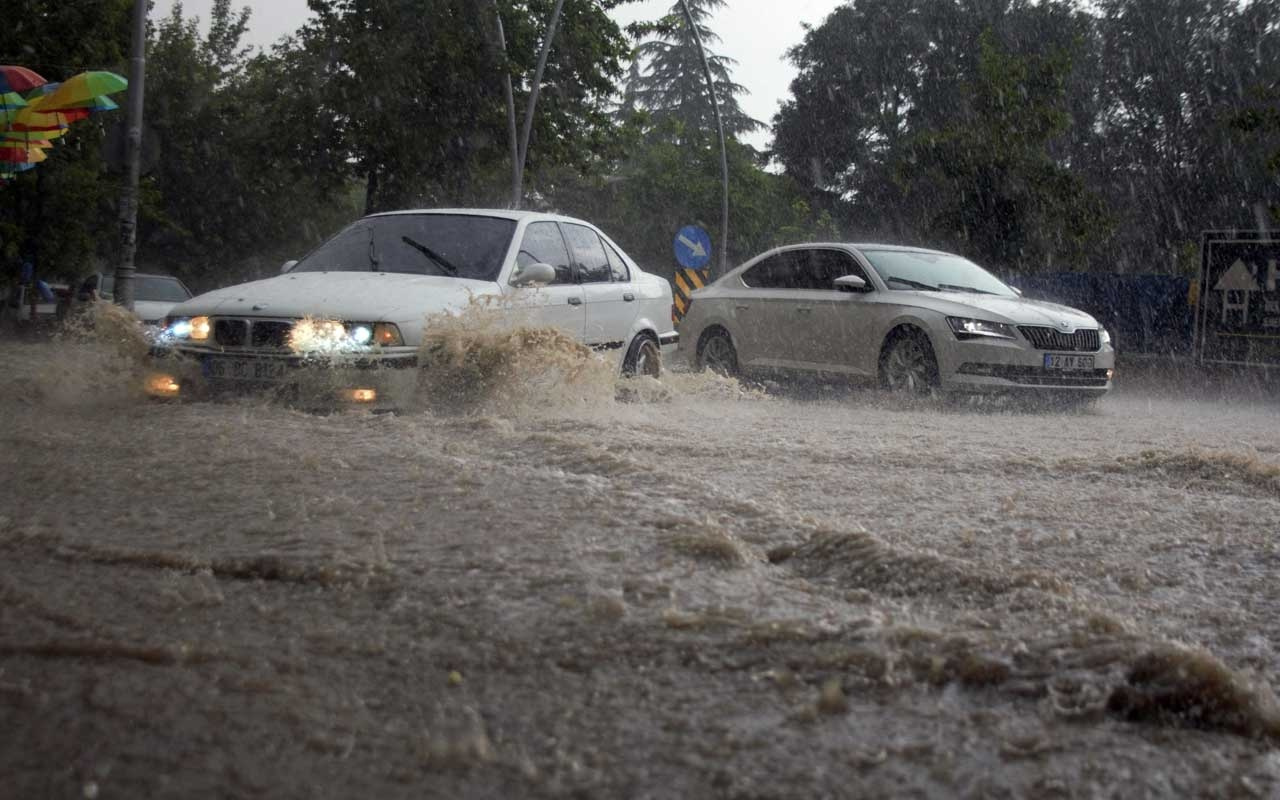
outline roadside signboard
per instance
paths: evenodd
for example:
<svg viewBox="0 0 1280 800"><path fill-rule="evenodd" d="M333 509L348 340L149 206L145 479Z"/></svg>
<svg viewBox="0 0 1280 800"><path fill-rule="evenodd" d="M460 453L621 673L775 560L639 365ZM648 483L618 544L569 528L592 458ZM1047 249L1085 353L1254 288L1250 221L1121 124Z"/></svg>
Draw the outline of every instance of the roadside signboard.
<svg viewBox="0 0 1280 800"><path fill-rule="evenodd" d="M711 241L708 233L700 227L691 225L682 228L677 234L673 243L674 252L677 262L686 269L699 270L706 266L711 257Z"/></svg>
<svg viewBox="0 0 1280 800"><path fill-rule="evenodd" d="M673 322L677 324L682 321L690 305L692 292L703 287L710 282L709 270L685 269L676 270L673 282Z"/></svg>
<svg viewBox="0 0 1280 800"><path fill-rule="evenodd" d="M1211 231L1204 234L1201 252L1202 261L1196 331L1196 353L1198 362L1280 368L1280 232L1254 231Z"/></svg>

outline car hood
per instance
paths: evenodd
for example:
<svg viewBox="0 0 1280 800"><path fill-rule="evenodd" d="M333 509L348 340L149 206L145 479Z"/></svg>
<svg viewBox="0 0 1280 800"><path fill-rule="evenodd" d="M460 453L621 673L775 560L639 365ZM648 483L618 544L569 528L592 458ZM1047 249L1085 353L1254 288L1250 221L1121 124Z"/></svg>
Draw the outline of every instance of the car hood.
<svg viewBox="0 0 1280 800"><path fill-rule="evenodd" d="M307 316L365 322L406 322L420 320L426 314L465 308L472 296L498 293L497 283L446 277L384 272L301 272L237 285L202 294L173 308L172 315L258 316L296 318Z"/></svg>
<svg viewBox="0 0 1280 800"><path fill-rule="evenodd" d="M167 301L135 300L133 312L140 320L150 323L157 323L169 314L177 303Z"/></svg>
<svg viewBox="0 0 1280 800"><path fill-rule="evenodd" d="M1080 328L1100 328L1094 317L1080 310L1054 303L1020 297L1008 297L958 292L912 291L891 293L912 296L911 305L928 308L949 316L972 317L1018 325L1052 326L1061 330L1073 331Z"/></svg>

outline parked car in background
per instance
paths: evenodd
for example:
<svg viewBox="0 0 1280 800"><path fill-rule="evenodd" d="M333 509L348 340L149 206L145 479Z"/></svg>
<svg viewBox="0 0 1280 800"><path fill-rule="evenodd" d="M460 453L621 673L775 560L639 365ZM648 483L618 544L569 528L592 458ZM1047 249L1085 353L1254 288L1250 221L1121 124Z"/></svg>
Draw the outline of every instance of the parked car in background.
<svg viewBox="0 0 1280 800"><path fill-rule="evenodd" d="M730 374L759 371L837 375L876 381L891 391L914 396L936 392L993 393L1030 392L1083 401L1099 397L1111 388L1115 354L1105 329L1090 315L1066 306L1026 299L986 270L961 256L927 249L871 244L797 244L765 252L692 295L692 304L683 320L681 347L697 366Z"/></svg>
<svg viewBox="0 0 1280 800"><path fill-rule="evenodd" d="M174 306L191 298L193 293L178 279L168 275L134 273L134 313L144 324L158 327ZM92 273L81 282L76 294L76 301L82 303L98 299L113 301L115 277L113 273Z"/></svg>
<svg viewBox="0 0 1280 800"><path fill-rule="evenodd" d="M671 287L666 280L646 273L606 235L584 220L536 212L461 209L404 211L372 215L353 223L300 261L287 263L283 275L205 293L173 308L166 322L163 350L199 364L201 381L214 388L243 388L297 384L323 369L339 389L360 388L356 400L375 403L383 383L403 385L402 368L415 366L433 314L463 311L476 301L489 302L502 321L512 325L558 328L580 343L615 355L620 372L658 375L661 347L677 343L671 319Z"/></svg>

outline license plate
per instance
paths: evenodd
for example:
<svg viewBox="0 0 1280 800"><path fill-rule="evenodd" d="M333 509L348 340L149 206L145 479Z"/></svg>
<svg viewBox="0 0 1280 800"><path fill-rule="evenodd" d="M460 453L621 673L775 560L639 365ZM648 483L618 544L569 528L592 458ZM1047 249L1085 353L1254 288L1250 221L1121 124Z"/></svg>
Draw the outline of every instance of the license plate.
<svg viewBox="0 0 1280 800"><path fill-rule="evenodd" d="M1051 370L1075 371L1090 370L1094 369L1094 356L1076 355L1044 354L1044 368Z"/></svg>
<svg viewBox="0 0 1280 800"><path fill-rule="evenodd" d="M205 361L204 370L206 377L217 380L264 381L269 382L282 380L286 373L286 366L284 362L272 359L244 359L210 358Z"/></svg>

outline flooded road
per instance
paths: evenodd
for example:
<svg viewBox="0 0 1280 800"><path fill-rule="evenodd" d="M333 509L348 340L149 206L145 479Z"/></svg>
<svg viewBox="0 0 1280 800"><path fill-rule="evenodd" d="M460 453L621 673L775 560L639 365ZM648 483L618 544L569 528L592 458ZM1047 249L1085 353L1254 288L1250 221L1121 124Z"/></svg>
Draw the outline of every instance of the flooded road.
<svg viewBox="0 0 1280 800"><path fill-rule="evenodd" d="M1280 795L1280 653L1280 402L1260 396L1225 403L1148 386L1125 387L1084 414L896 405L872 392L762 393L709 377L681 375L628 387L621 401L592 381L478 413L309 414L262 402L157 404L136 397L129 355L80 346L0 344L0 475L0 768L2 797L858 797L1271 797Z"/></svg>

